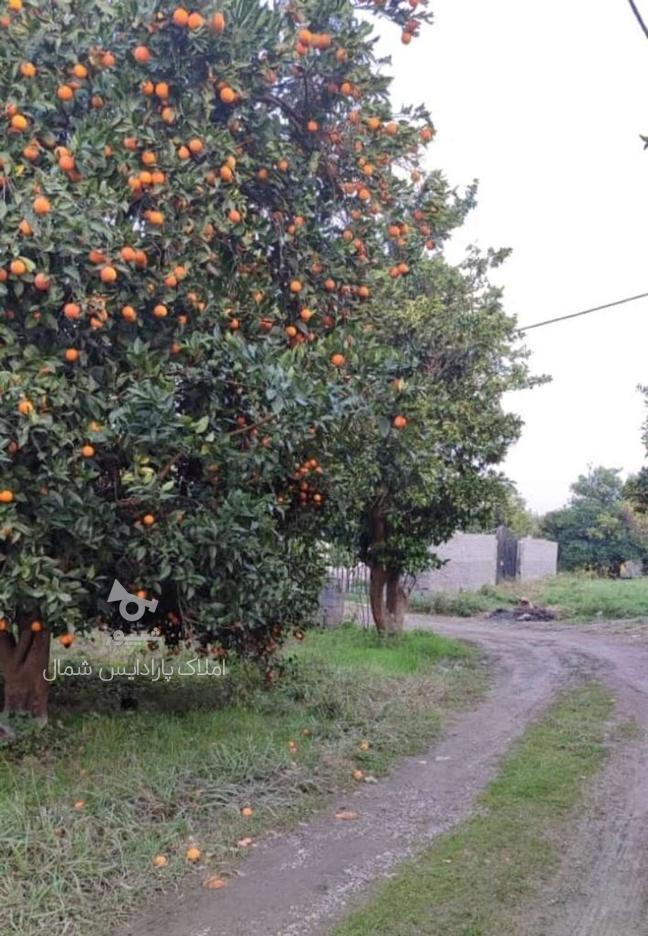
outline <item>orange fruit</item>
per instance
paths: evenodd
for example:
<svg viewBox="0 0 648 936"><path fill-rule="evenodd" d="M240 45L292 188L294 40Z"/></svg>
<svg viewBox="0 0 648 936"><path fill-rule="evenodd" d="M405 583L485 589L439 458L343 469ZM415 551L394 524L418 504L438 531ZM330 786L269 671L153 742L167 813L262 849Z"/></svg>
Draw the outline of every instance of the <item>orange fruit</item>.
<svg viewBox="0 0 648 936"><path fill-rule="evenodd" d="M188 23L190 13L185 9L179 6L173 13L172 18L173 23L177 26L186 27Z"/></svg>
<svg viewBox="0 0 648 936"><path fill-rule="evenodd" d="M113 283L117 280L118 276L117 270L111 266L106 266L101 269L100 276L101 281L105 284L109 284Z"/></svg>
<svg viewBox="0 0 648 936"><path fill-rule="evenodd" d="M0 490L0 503L8 504L14 501L14 495L12 491L7 489L2 489L4 490Z"/></svg>
<svg viewBox="0 0 648 936"><path fill-rule="evenodd" d="M224 14L221 12L216 12L213 16L211 21L211 25L215 32L222 33L225 29L226 24Z"/></svg>
<svg viewBox="0 0 648 936"><path fill-rule="evenodd" d="M226 882L223 878L218 875L215 875L208 878L203 882L203 886L207 889L215 890L222 889L226 887Z"/></svg>
<svg viewBox="0 0 648 936"><path fill-rule="evenodd" d="M65 154L60 157L58 164L59 168L66 172L70 172L74 170L75 166L75 161L74 157L69 154Z"/></svg>
<svg viewBox="0 0 648 936"><path fill-rule="evenodd" d="M168 314L168 308L163 304L157 304L153 310L153 316L159 319L165 318Z"/></svg>
<svg viewBox="0 0 648 936"><path fill-rule="evenodd" d="M10 265L10 270L13 275L17 277L21 277L27 272L27 268L25 263L21 260L13 260Z"/></svg>
<svg viewBox="0 0 648 936"><path fill-rule="evenodd" d="M82 80L88 78L88 69L83 64L77 63L73 68L73 73L76 78Z"/></svg>
<svg viewBox="0 0 648 936"><path fill-rule="evenodd" d="M73 807L74 810L79 812L84 810L86 805L85 801L80 799L74 802Z"/></svg>
<svg viewBox="0 0 648 936"><path fill-rule="evenodd" d="M39 196L34 200L33 204L33 208L36 214L40 216L44 216L48 214L51 210L51 203L47 198L43 196Z"/></svg>
<svg viewBox="0 0 648 936"><path fill-rule="evenodd" d="M232 88L226 86L221 89L219 97L221 101L226 104L230 104L234 102L236 95Z"/></svg>
<svg viewBox="0 0 648 936"><path fill-rule="evenodd" d="M108 258L104 252L97 249L92 249L89 253L89 258L90 262L94 264L98 264L105 263Z"/></svg>
<svg viewBox="0 0 648 936"><path fill-rule="evenodd" d="M74 641L74 634L66 633L61 635L58 639L59 643L65 648L70 647Z"/></svg>
<svg viewBox="0 0 648 936"><path fill-rule="evenodd" d="M166 856L160 854L155 856L152 860L153 865L157 868L161 868L167 866L168 860Z"/></svg>
<svg viewBox="0 0 648 936"><path fill-rule="evenodd" d="M43 628L42 622L39 620L35 620L31 622L30 628L32 632L37 633L42 632Z"/></svg>
<svg viewBox="0 0 648 936"><path fill-rule="evenodd" d="M74 96L74 89L69 85L64 84L58 87L57 92L57 97L62 101L66 102L72 100Z"/></svg>
<svg viewBox="0 0 648 936"><path fill-rule="evenodd" d="M95 449L92 445L86 444L81 448L81 453L84 458L90 458L94 457L95 453Z"/></svg>
<svg viewBox="0 0 648 936"><path fill-rule="evenodd" d="M29 78L33 77L37 74L37 70L35 65L31 62L23 62L20 66L20 72L23 77Z"/></svg>
<svg viewBox="0 0 648 936"><path fill-rule="evenodd" d="M359 781L357 782L364 780L365 775L363 771L359 769L355 769L352 774L354 780Z"/></svg>
<svg viewBox="0 0 648 936"><path fill-rule="evenodd" d="M346 363L346 359L344 355L340 353L334 353L331 358L331 364L335 367L342 367Z"/></svg>
<svg viewBox="0 0 648 936"><path fill-rule="evenodd" d="M317 121L313 120L309 120L307 124L307 130L310 132L317 132L319 128Z"/></svg>
<svg viewBox="0 0 648 936"><path fill-rule="evenodd" d="M142 523L146 526L151 526L155 523L155 519L154 515L150 514L146 514L142 519Z"/></svg>
<svg viewBox="0 0 648 936"><path fill-rule="evenodd" d="M24 399L19 402L18 406L18 410L20 414L25 415L31 414L34 410L33 404L28 400Z"/></svg>
<svg viewBox="0 0 648 936"><path fill-rule="evenodd" d="M434 135L434 130L429 127L424 127L420 132L419 136L422 142L427 142L431 141Z"/></svg>
<svg viewBox="0 0 648 936"><path fill-rule="evenodd" d="M137 253L133 247L126 244L120 251L120 255L125 262L130 263L134 262L136 259Z"/></svg>
<svg viewBox="0 0 648 936"><path fill-rule="evenodd" d="M64 307L63 313L65 317L69 320L76 320L80 318L81 314L81 309L79 305L75 303L67 303Z"/></svg>
<svg viewBox="0 0 648 936"><path fill-rule="evenodd" d="M101 58L101 63L103 67L110 68L116 66L116 58L112 52L105 52Z"/></svg>
<svg viewBox="0 0 648 936"><path fill-rule="evenodd" d="M219 173L221 179L225 182L231 182L233 178L233 174L232 170L229 166L225 165L220 168Z"/></svg>
<svg viewBox="0 0 648 936"><path fill-rule="evenodd" d="M161 114L162 119L165 123L170 124L174 122L175 118L175 114L174 110L170 107L163 107Z"/></svg>
<svg viewBox="0 0 648 936"><path fill-rule="evenodd" d="M78 361L80 355L78 350L74 348L67 348L64 354L65 360L69 363L73 363Z"/></svg>
<svg viewBox="0 0 648 936"><path fill-rule="evenodd" d="M140 64L146 64L150 61L152 56L150 51L147 47L143 45L139 45L134 49L133 54L134 59Z"/></svg>
<svg viewBox="0 0 648 936"><path fill-rule="evenodd" d="M157 159L155 153L151 151L144 151L141 156L141 160L142 164L148 167L155 166Z"/></svg>
<svg viewBox="0 0 648 936"><path fill-rule="evenodd" d="M324 283L324 287L326 291L331 292L335 290L336 286L335 282L332 278L327 278Z"/></svg>
<svg viewBox="0 0 648 936"><path fill-rule="evenodd" d="M251 817L254 813L254 812L253 808L249 806L246 806L241 809L241 815L245 817Z"/></svg>
<svg viewBox="0 0 648 936"><path fill-rule="evenodd" d="M30 161L35 161L38 157L40 152L37 144L33 143L25 147L23 151L23 156Z"/></svg>
<svg viewBox="0 0 648 936"><path fill-rule="evenodd" d="M296 327L292 325L290 325L286 327L285 331L288 337L293 338L297 336L298 332Z"/></svg>
<svg viewBox="0 0 648 936"><path fill-rule="evenodd" d="M240 223L242 217L239 211L235 209L231 209L228 213L228 217L231 222L236 224Z"/></svg>
<svg viewBox="0 0 648 936"><path fill-rule="evenodd" d="M202 140L195 138L188 143L188 147L191 153L195 155L199 154L203 151L204 147Z"/></svg>
<svg viewBox="0 0 648 936"><path fill-rule="evenodd" d="M13 129L19 131L24 131L28 126L28 120L23 114L17 114L12 116L10 124Z"/></svg>
<svg viewBox="0 0 648 936"><path fill-rule="evenodd" d="M187 146L183 145L178 148L177 154L181 160L186 160L190 158L190 151Z"/></svg>
<svg viewBox="0 0 648 936"><path fill-rule="evenodd" d="M165 82L160 82L155 85L155 93L157 97L163 100L167 99L169 96L169 85Z"/></svg>
<svg viewBox="0 0 648 936"><path fill-rule="evenodd" d="M42 291L47 291L50 286L50 279L45 273L39 272L35 277L34 281L34 285L37 290Z"/></svg>
<svg viewBox="0 0 648 936"><path fill-rule="evenodd" d="M129 322L133 322L137 320L137 315L135 310L132 306L126 305L121 308L121 315L125 320Z"/></svg>
<svg viewBox="0 0 648 936"><path fill-rule="evenodd" d="M401 36L401 42L406 45L410 44L412 39L412 37L411 33L407 32L404 31Z"/></svg>
<svg viewBox="0 0 648 936"><path fill-rule="evenodd" d="M305 307L300 310L300 317L303 321L308 322L312 317L315 313L310 309Z"/></svg>
<svg viewBox="0 0 648 936"><path fill-rule="evenodd" d="M188 29L195 30L200 29L204 24L204 19L202 15L198 12L194 12L189 15L187 22Z"/></svg>
<svg viewBox="0 0 648 936"><path fill-rule="evenodd" d="M186 851L185 856L187 860L193 863L198 862L201 857L201 850L194 846L190 846Z"/></svg>
<svg viewBox="0 0 648 936"><path fill-rule="evenodd" d="M295 279L290 282L289 288L291 293L296 294L300 293L302 289L302 284L299 280Z"/></svg>
<svg viewBox="0 0 648 936"><path fill-rule="evenodd" d="M164 214L159 211L149 211L146 215L148 222L154 226L162 226L164 222Z"/></svg>
<svg viewBox="0 0 648 936"><path fill-rule="evenodd" d="M397 415L392 422L393 427L399 430L404 429L407 425L407 418L401 415Z"/></svg>

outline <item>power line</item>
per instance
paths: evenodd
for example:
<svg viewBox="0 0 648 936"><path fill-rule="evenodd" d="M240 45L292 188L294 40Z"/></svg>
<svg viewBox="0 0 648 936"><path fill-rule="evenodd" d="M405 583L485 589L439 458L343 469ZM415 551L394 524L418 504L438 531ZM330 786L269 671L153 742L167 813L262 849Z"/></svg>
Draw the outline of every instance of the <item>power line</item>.
<svg viewBox="0 0 648 936"><path fill-rule="evenodd" d="M524 332L536 328L590 314L594 312L611 308L639 300L648 297L648 292L587 309L582 311L521 327L519 331Z"/></svg>
<svg viewBox="0 0 648 936"><path fill-rule="evenodd" d="M634 14L644 34L648 37L648 28L634 0L629 0L629 3Z"/></svg>

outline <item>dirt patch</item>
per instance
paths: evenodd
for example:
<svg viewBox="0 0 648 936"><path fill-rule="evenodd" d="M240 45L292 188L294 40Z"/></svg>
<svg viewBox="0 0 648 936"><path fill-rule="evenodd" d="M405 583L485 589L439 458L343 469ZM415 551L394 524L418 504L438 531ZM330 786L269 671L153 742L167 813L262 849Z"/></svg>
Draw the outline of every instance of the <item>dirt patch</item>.
<svg viewBox="0 0 648 936"><path fill-rule="evenodd" d="M476 642L487 651L494 665L495 684L475 711L452 717L443 740L422 757L407 759L384 782L359 787L353 795L336 799L326 813L289 834L270 837L258 846L223 890L209 892L197 884L180 895L169 895L130 926L117 931L116 936L314 936L330 932L333 923L401 863L472 812L475 797L495 776L501 755L573 676L594 675L614 690L621 718L637 724L638 733L609 764L592 795L588 813L565 842L566 857L562 871L539 902L527 908L518 933L527 936L647 936L646 883L648 879L648 787L644 733L648 728L648 649L634 633L613 634L599 622L586 629L573 625L519 624L430 618L416 615L410 624ZM337 812L351 813L352 818L336 819Z"/></svg>
<svg viewBox="0 0 648 936"><path fill-rule="evenodd" d="M117 932L121 936L144 936L163 933L167 936L309 936L328 932L332 923L373 884L470 813L475 796L494 778L501 755L550 701L555 692L575 675L590 667L584 654L570 647L562 650L542 641L509 642L501 629L496 646L487 645L494 663L495 683L477 710L451 718L445 738L424 756L406 760L383 782L361 785L354 794L334 801L326 814L298 828L294 833L267 839L253 852L224 890L209 892L196 885L180 895L166 897L150 913ZM357 814L358 819L335 819L341 809ZM448 624L461 637L467 624ZM414 626L431 625L430 619L415 618Z"/></svg>

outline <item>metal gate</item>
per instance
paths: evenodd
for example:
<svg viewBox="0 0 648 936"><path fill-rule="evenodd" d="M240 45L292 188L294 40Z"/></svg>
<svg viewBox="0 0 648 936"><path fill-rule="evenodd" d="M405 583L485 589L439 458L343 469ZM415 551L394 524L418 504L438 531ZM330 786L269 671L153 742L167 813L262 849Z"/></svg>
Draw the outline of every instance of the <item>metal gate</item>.
<svg viewBox="0 0 648 936"><path fill-rule="evenodd" d="M518 570L518 540L514 533L506 527L502 526L497 529L497 582L510 579L516 579Z"/></svg>

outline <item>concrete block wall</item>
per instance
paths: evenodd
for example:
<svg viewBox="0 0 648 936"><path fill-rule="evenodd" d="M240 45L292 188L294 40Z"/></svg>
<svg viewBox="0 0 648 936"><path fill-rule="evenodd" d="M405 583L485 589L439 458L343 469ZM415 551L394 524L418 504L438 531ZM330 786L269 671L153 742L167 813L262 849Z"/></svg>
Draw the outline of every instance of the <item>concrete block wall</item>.
<svg viewBox="0 0 648 936"><path fill-rule="evenodd" d="M494 535L457 533L452 539L434 550L440 558L449 561L439 569L426 571L418 577L413 591L416 595L439 591L446 592L457 592L463 590L477 590L486 585L496 585L497 553L497 540Z"/></svg>
<svg viewBox="0 0 648 936"><path fill-rule="evenodd" d="M549 540L524 537L518 541L518 577L520 581L531 581L557 574L558 543Z"/></svg>

